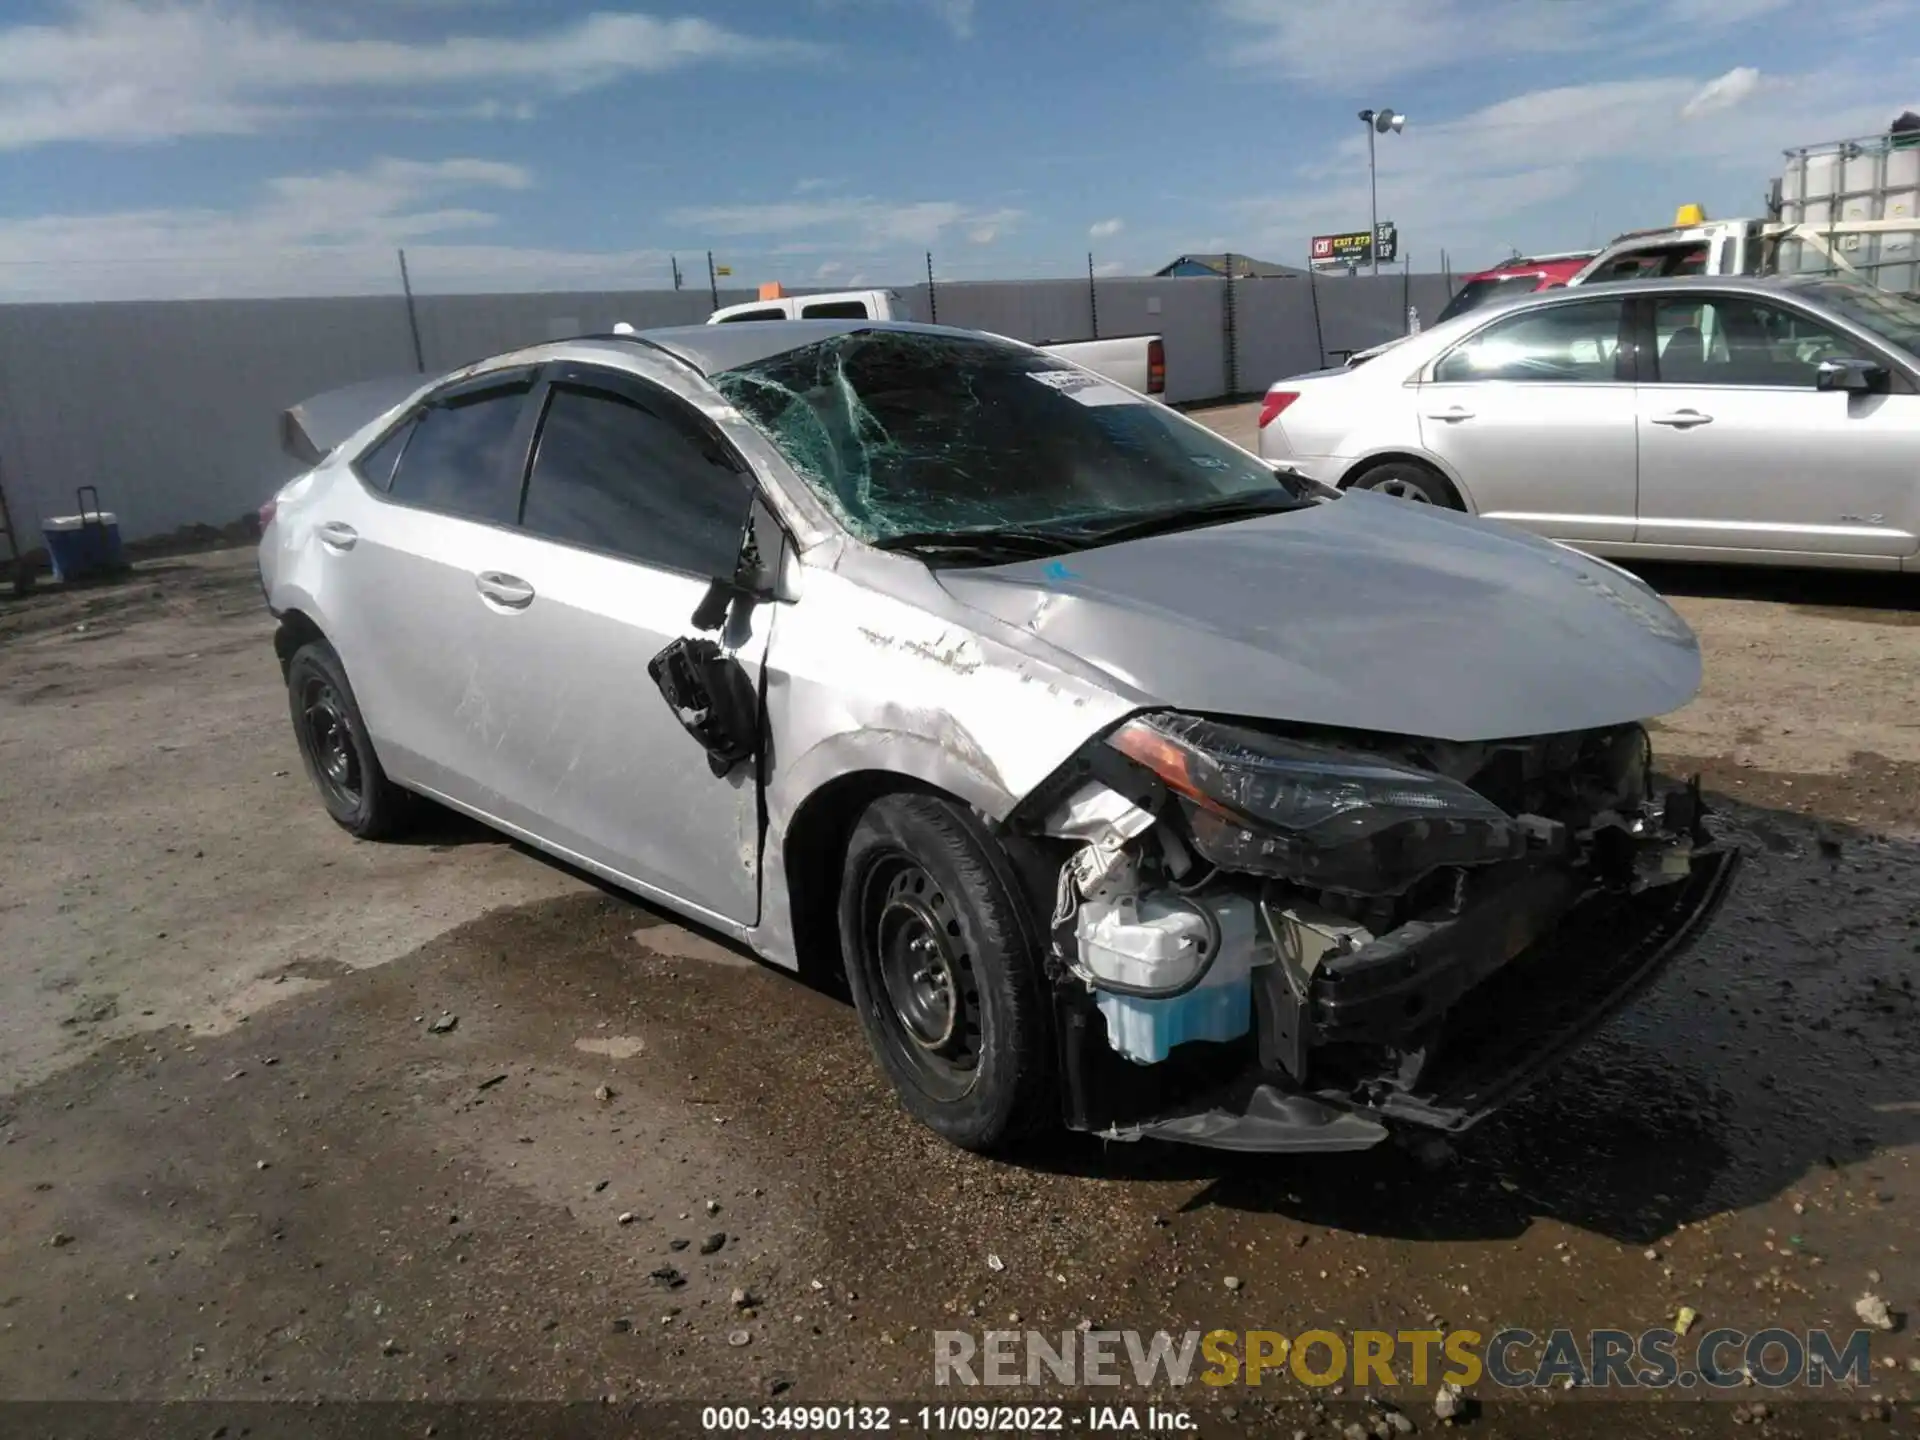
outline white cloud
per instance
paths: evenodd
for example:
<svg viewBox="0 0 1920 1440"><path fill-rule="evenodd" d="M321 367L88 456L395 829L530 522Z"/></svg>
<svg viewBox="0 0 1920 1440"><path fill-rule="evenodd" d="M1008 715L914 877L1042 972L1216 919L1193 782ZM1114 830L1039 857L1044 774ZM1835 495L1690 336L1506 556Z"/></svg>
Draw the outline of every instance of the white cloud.
<svg viewBox="0 0 1920 1440"><path fill-rule="evenodd" d="M1127 268L1124 262L1118 261L1109 261L1097 265L1094 272L1096 276L1104 278L1118 276L1127 273Z"/></svg>
<svg viewBox="0 0 1920 1440"><path fill-rule="evenodd" d="M1215 10L1226 23L1226 61L1238 67L1354 94L1359 102L1377 104L1392 98L1372 89L1405 76L1485 65L1509 57L1549 57L1574 54L1624 56L1674 50L1725 37L1739 26L1793 6L1796 0L1613 0L1605 5L1573 0L1354 0L1347 4L1314 3L1310 0L1214 0Z"/></svg>
<svg viewBox="0 0 1920 1440"><path fill-rule="evenodd" d="M816 7L828 11L869 11L885 7L903 7L919 11L931 17L959 40L969 40L974 36L976 0L814 0Z"/></svg>
<svg viewBox="0 0 1920 1440"><path fill-rule="evenodd" d="M1377 145L1380 219L1395 221L1416 268L1438 263L1438 250L1496 252L1508 243L1576 245L1632 225L1661 223L1679 201L1701 198L1707 185L1738 173L1751 211L1785 147L1876 131L1910 99L1909 77L1893 66L1889 78L1837 71L1766 77L1748 66L1711 78L1681 75L1616 80L1527 91L1450 120L1415 125ZM1369 214L1366 139L1356 124L1352 135L1273 180L1275 195L1243 202L1240 212L1250 224L1235 243L1282 263L1303 254L1310 234L1366 226ZM1603 176L1675 175L1688 192L1646 196L1644 211L1620 215L1605 207L1623 187L1602 185ZM1726 111L1761 93L1767 104L1745 104L1737 124L1726 123ZM1644 197L1643 177L1629 189Z"/></svg>
<svg viewBox="0 0 1920 1440"><path fill-rule="evenodd" d="M1217 8L1233 31L1228 57L1233 64L1335 89L1351 88L1416 72L1448 68L1458 62L1495 53L1530 54L1576 51L1590 35L1590 5L1537 0L1366 0L1350 4L1315 3L1311 0L1217 0Z"/></svg>
<svg viewBox="0 0 1920 1440"><path fill-rule="evenodd" d="M958 39L970 39L974 32L974 22L975 0L929 0L936 15Z"/></svg>
<svg viewBox="0 0 1920 1440"><path fill-rule="evenodd" d="M344 92L393 92L414 101L423 90L507 87L515 93L509 108L526 103L524 90L564 96L626 79L706 63L805 59L821 53L814 45L735 32L700 18L661 18L633 12L602 12L528 34L454 35L424 42L332 37L301 30L294 21L228 0L74 0L62 21L0 28L0 150L61 141L138 142L184 135L232 134L256 131L317 106L340 106Z"/></svg>
<svg viewBox="0 0 1920 1440"><path fill-rule="evenodd" d="M283 177L268 182L255 202L236 211L172 208L0 220L0 296L11 301L33 300L388 293L398 290L395 246L406 246L414 288L425 291L620 288L665 282L669 271L665 251L645 250L600 254L474 242L499 219L473 198L527 190L533 178L520 166L467 158L430 162L387 158L359 170Z"/></svg>
<svg viewBox="0 0 1920 1440"><path fill-rule="evenodd" d="M1761 18L1795 4L1798 0L1667 0L1667 20L1672 24L1691 27L1717 26L1726 27Z"/></svg>
<svg viewBox="0 0 1920 1440"><path fill-rule="evenodd" d="M1732 69L1710 81L1696 92L1681 109L1682 119L1693 119L1734 108L1752 96L1761 84L1761 72L1755 68L1743 66Z"/></svg>
<svg viewBox="0 0 1920 1440"><path fill-rule="evenodd" d="M671 211L667 221L697 238L783 235L798 231L827 232L821 247L793 241L798 249L831 247L840 250L870 250L905 244L930 246L946 234L963 228L978 243L988 243L1020 220L1022 212L1010 209L980 210L949 201L890 202L871 197L849 197L686 207Z"/></svg>
<svg viewBox="0 0 1920 1440"><path fill-rule="evenodd" d="M1096 240L1110 238L1120 233L1124 228L1124 222L1118 217L1098 221L1089 226L1088 233L1089 237Z"/></svg>

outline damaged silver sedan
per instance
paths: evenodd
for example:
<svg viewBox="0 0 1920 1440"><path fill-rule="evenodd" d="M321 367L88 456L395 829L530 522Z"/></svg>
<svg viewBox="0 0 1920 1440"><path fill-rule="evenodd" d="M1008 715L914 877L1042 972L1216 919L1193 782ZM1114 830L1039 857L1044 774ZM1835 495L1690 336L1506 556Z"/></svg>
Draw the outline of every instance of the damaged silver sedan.
<svg viewBox="0 0 1920 1440"><path fill-rule="evenodd" d="M1400 1127L1464 1129L1565 1053L1673 960L1725 895L1736 857L1710 834L1697 784L1657 794L1645 720L1688 702L1701 679L1696 639L1657 595L1621 569L1504 528L1364 494L1341 495L1268 465L1162 405L1023 344L929 326L797 321L779 326L700 327L539 345L424 383L360 386L290 410L285 435L312 466L268 506L260 559L302 757L329 812L357 836L394 834L425 795L746 944L772 963L845 979L878 1059L910 1112L960 1146L988 1150L1045 1125L1254 1150L1363 1149Z"/></svg>

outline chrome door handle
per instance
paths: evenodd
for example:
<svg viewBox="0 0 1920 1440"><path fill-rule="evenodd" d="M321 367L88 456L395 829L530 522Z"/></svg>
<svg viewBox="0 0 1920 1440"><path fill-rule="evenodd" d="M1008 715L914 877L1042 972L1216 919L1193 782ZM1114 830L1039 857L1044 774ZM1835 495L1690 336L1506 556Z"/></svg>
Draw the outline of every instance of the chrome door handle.
<svg viewBox="0 0 1920 1440"><path fill-rule="evenodd" d="M535 598L535 589L522 579L502 572L480 572L475 577L476 587L483 599L497 605L516 610L526 608Z"/></svg>
<svg viewBox="0 0 1920 1440"><path fill-rule="evenodd" d="M317 525L317 533L322 544L334 550L343 551L351 550L357 541L357 532L351 525L336 521L328 521Z"/></svg>
<svg viewBox="0 0 1920 1440"><path fill-rule="evenodd" d="M1690 409L1684 409L1663 415L1650 417L1651 423L1682 429L1713 423L1712 416Z"/></svg>
<svg viewBox="0 0 1920 1440"><path fill-rule="evenodd" d="M1427 412L1424 418L1428 418L1448 422L1456 422L1474 418L1474 412L1459 406L1455 406L1448 410L1439 412Z"/></svg>

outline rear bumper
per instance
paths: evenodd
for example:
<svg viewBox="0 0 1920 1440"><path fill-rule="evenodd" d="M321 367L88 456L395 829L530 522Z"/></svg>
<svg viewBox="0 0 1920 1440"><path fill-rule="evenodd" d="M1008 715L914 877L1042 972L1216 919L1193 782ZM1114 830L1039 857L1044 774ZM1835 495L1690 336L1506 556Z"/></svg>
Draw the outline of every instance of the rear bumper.
<svg viewBox="0 0 1920 1440"><path fill-rule="evenodd" d="M1352 1150L1378 1144L1399 1126L1461 1133L1564 1059L1681 957L1723 904L1739 864L1738 851L1713 847L1696 851L1685 879L1630 895L1600 892L1558 905L1546 879L1520 905L1538 915L1552 909L1558 918L1528 943L1504 945L1496 935L1462 946L1407 975L1316 988L1301 1016L1305 1034L1275 1036L1272 1006L1262 1006L1257 1057L1247 1057L1231 1081L1157 1112L1113 1113L1126 1097L1072 1093L1085 1072L1074 1067L1074 1035L1089 1028L1071 1012L1063 1017L1069 1124L1115 1139L1157 1138L1229 1150L1266 1152ZM1299 1084L1273 1062L1278 1050L1304 1044L1316 1054L1373 1047L1389 1059L1370 1070L1348 1063L1342 1080L1322 1080L1316 1064ZM1264 966L1262 983L1281 983L1275 966Z"/></svg>

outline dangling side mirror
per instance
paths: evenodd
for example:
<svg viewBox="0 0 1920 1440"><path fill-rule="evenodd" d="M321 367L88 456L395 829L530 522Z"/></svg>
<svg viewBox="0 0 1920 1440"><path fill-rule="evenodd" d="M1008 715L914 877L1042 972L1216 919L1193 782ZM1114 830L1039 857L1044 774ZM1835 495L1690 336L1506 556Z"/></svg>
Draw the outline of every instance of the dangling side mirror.
<svg viewBox="0 0 1920 1440"><path fill-rule="evenodd" d="M758 701L745 668L710 638L684 637L674 640L648 662L648 674L683 727L707 753L710 771L722 777L735 765L753 755L758 747Z"/></svg>
<svg viewBox="0 0 1920 1440"><path fill-rule="evenodd" d="M730 573L715 575L688 622L701 634L676 638L650 660L647 671L677 719L706 752L712 774L722 776L759 749L760 706L751 677L736 657L709 635L726 631L736 603L748 606L773 598L773 580L786 537L757 494L748 505Z"/></svg>
<svg viewBox="0 0 1920 1440"><path fill-rule="evenodd" d="M774 599L774 583L786 537L759 496L754 497L745 516L731 568L725 573L716 572L689 621L700 632L716 632L724 627L735 601L758 602Z"/></svg>

